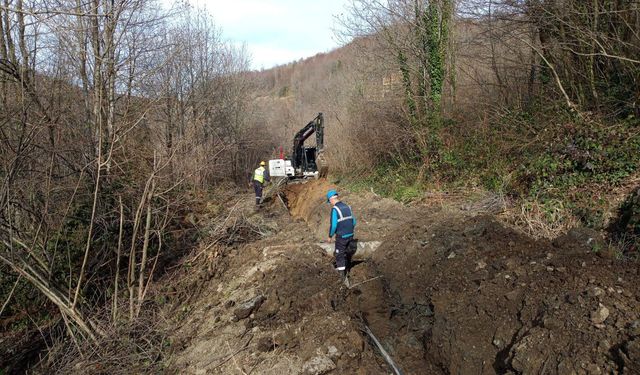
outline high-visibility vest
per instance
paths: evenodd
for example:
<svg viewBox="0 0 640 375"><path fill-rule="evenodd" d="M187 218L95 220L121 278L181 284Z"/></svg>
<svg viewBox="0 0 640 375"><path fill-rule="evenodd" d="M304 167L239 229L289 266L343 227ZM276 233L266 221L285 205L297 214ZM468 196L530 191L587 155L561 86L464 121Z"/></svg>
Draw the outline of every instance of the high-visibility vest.
<svg viewBox="0 0 640 375"><path fill-rule="evenodd" d="M261 166L254 171L254 180L259 182L262 184L264 184L264 176L265 168Z"/></svg>
<svg viewBox="0 0 640 375"><path fill-rule="evenodd" d="M342 202L338 202L332 207L337 213L337 222L336 235L341 238L353 236L354 230L354 225L352 212L351 207Z"/></svg>

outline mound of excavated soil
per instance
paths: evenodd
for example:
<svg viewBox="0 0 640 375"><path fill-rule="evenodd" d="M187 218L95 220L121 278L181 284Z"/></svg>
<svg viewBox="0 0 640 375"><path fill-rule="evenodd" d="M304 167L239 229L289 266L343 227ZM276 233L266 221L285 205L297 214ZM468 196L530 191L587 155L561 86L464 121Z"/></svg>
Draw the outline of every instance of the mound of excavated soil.
<svg viewBox="0 0 640 375"><path fill-rule="evenodd" d="M381 197L373 193L354 194L336 187L325 180L312 180L304 183L287 185L285 193L290 214L295 218L299 218L305 221L311 230L315 240L325 240L328 233L331 207L326 201L326 192L330 189L337 189L341 200L352 207L355 216L357 220L356 237L362 241L377 240L396 226L417 215L417 210L408 208L396 201Z"/></svg>
<svg viewBox="0 0 640 375"><path fill-rule="evenodd" d="M243 246L224 254L224 270L213 277L197 303L188 307L189 312L180 324L173 338L174 353L170 368L171 372L191 374L227 374L240 373L271 374L378 374L385 369L383 362L365 342L356 323L339 307L346 291L333 270L330 257L313 243L307 235L308 227L302 223L280 223L281 231L275 236L256 243Z"/></svg>
<svg viewBox="0 0 640 375"><path fill-rule="evenodd" d="M308 222L313 214L319 209L326 200L326 192L331 189L336 189L335 185L331 184L325 179L318 180L311 180L297 183L288 184L285 189L285 193L290 214L294 217L303 219L304 221Z"/></svg>
<svg viewBox="0 0 640 375"><path fill-rule="evenodd" d="M186 303L177 313L184 314L172 339L174 353L169 369L181 373L332 374L380 374L392 372L362 329L367 325L405 374L640 374L640 295L637 263L623 263L593 252L602 245L589 231L574 231L552 242L534 240L505 227L489 216L471 216L439 209L409 208L372 194L341 194L342 200L351 205L358 220L357 235L361 240L382 240L382 244L369 260L355 265L351 272L351 288L344 288L332 268L332 259L314 243L326 237L330 210L323 195L332 186L321 180L286 187L286 198L292 216L265 211L257 213L276 232L268 237L221 251L216 260L216 271L203 281L201 297L193 304Z"/></svg>
<svg viewBox="0 0 640 375"><path fill-rule="evenodd" d="M381 274L381 287L374 284L362 286L364 295L380 293L367 289L384 288L388 296L378 305L368 302L363 313L375 332L387 339L400 355L398 361L413 374L434 364L451 374L511 373L526 374L640 374L640 291L638 283L638 265L600 257L591 250L590 239L581 244L555 240L557 247L546 241L535 241L502 226L489 216L467 218L456 216L448 218L441 216L418 219L404 225L387 237L368 265L371 274ZM419 351L423 357L414 355L412 351Z"/></svg>

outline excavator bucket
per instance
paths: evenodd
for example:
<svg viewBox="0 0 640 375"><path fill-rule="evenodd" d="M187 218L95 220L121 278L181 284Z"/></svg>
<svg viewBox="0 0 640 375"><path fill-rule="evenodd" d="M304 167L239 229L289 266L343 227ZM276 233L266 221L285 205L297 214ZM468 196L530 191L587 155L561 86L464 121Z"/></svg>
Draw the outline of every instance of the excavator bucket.
<svg viewBox="0 0 640 375"><path fill-rule="evenodd" d="M318 170L318 177L321 178L326 178L328 174L329 166L323 152L319 152L316 157L316 163Z"/></svg>

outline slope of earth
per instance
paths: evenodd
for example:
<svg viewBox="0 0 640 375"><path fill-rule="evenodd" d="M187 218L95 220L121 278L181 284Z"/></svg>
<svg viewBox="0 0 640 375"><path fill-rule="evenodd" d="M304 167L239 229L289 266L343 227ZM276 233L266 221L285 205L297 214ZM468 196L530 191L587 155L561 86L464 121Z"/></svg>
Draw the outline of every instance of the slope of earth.
<svg viewBox="0 0 640 375"><path fill-rule="evenodd" d="M403 316L398 319L411 324L410 330L421 343L421 351L428 360L451 374L633 374L640 373L640 290L638 284L638 264L619 262L592 251L597 234L574 231L553 241L535 241L501 225L494 218L485 216L468 217L450 214L439 218L421 218L405 225L386 239L367 265L383 278L381 282L393 297L395 314ZM373 328L385 333L386 321L374 312L375 318L383 325L373 324ZM397 340L398 334L390 331L389 335Z"/></svg>
<svg viewBox="0 0 640 375"><path fill-rule="evenodd" d="M332 259L316 243L327 236L329 208L323 196L330 185L322 180L287 186L282 201L273 198L261 212L254 213L249 199L237 210L249 220L259 221L274 233L256 241L216 250L213 270L202 281L196 296L173 320L176 324L169 367L171 372L198 374L375 374L393 373L365 332L367 326L405 374L632 374L640 372L640 298L637 263L622 263L593 253L593 243L599 243L595 234L577 230L552 242L535 241L499 224L494 218L448 208L407 207L372 194L358 195L345 193L342 198L352 206L358 219L357 233L360 241L383 241L371 258L357 262L351 272L351 288L344 287L333 270ZM282 207L286 201L289 213Z"/></svg>

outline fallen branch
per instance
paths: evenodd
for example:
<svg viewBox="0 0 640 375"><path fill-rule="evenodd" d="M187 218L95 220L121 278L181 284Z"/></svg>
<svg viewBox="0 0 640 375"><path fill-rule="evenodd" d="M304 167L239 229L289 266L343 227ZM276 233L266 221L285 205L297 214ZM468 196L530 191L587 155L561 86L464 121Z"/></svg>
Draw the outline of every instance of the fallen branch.
<svg viewBox="0 0 640 375"><path fill-rule="evenodd" d="M19 274L7 298L4 303L0 309L0 317L4 311L6 307L9 303L17 286L21 280L22 276L23 275Z"/></svg>
<svg viewBox="0 0 640 375"><path fill-rule="evenodd" d="M281 187L286 185L288 181L288 179L286 178L282 178L272 183L264 193L264 198L270 197L275 194L275 195L279 195L280 193L280 189Z"/></svg>
<svg viewBox="0 0 640 375"><path fill-rule="evenodd" d="M229 355L224 359L213 367L210 369L213 370L221 366L233 358L239 353L247 349L249 344L253 338L253 336L250 336L246 343L236 351ZM205 367L213 361L214 360L212 360L203 367Z"/></svg>
<svg viewBox="0 0 640 375"><path fill-rule="evenodd" d="M521 38L518 38L523 42L529 46L532 50L536 52L539 57L543 60L545 64L551 71L555 80L556 84L558 88L561 92L565 100L566 104L569 109L583 119L583 114L579 110L578 106L572 101L564 87L560 78L560 77L555 68L548 60L543 53L537 48L526 40Z"/></svg>
<svg viewBox="0 0 640 375"><path fill-rule="evenodd" d="M359 283L357 283L349 287L348 289L352 289L356 287L369 282L380 278L383 276L376 276L376 277L369 279Z"/></svg>
<svg viewBox="0 0 640 375"><path fill-rule="evenodd" d="M376 337L375 336L366 324L364 326L365 332L373 341L380 352L383 358L387 363L393 370L396 375L403 375L402 371L393 360Z"/></svg>
<svg viewBox="0 0 640 375"><path fill-rule="evenodd" d="M277 194L277 195L280 201L287 212L291 217L291 214L289 210L280 193Z"/></svg>
<svg viewBox="0 0 640 375"><path fill-rule="evenodd" d="M231 356L236 367L243 375L247 375L245 371L241 368L235 358L235 355L238 353L235 353ZM226 344L229 349L230 351L231 349L231 348L227 340Z"/></svg>

